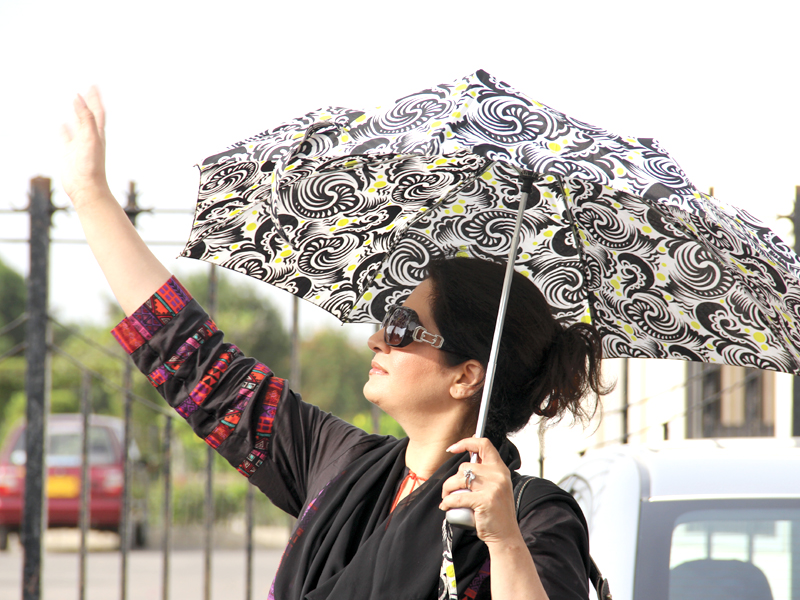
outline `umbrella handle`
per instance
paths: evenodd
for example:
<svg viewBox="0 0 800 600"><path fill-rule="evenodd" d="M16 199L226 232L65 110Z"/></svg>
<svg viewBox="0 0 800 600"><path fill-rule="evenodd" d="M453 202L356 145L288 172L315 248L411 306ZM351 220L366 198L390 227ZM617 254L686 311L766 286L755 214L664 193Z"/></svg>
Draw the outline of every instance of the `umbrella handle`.
<svg viewBox="0 0 800 600"><path fill-rule="evenodd" d="M471 508L451 508L446 513L446 518L448 523L452 526L473 531L476 527L474 512ZM454 494L467 492L470 490L464 489L458 489L450 493Z"/></svg>

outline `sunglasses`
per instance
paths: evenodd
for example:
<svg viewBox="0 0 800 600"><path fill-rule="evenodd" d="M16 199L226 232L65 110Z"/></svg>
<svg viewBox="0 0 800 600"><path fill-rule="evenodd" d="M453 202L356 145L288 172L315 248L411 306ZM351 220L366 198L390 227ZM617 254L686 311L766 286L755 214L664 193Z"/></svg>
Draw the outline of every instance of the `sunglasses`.
<svg viewBox="0 0 800 600"><path fill-rule="evenodd" d="M407 307L399 305L390 305L381 324L384 331L384 342L391 347L405 347L413 341L428 343L439 350L444 346L444 338L428 331L420 324L418 314L413 310Z"/></svg>

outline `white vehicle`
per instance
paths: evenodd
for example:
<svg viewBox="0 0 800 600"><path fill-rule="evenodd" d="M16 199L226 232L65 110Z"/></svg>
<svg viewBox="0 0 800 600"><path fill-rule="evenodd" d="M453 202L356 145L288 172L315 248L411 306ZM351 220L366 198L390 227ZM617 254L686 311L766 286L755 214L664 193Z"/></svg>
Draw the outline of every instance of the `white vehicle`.
<svg viewBox="0 0 800 600"><path fill-rule="evenodd" d="M559 484L574 495L584 511L589 526L592 556L609 582L614 600L769 600L800 600L800 438L763 439L715 439L668 442L656 447L621 446L588 454Z"/></svg>

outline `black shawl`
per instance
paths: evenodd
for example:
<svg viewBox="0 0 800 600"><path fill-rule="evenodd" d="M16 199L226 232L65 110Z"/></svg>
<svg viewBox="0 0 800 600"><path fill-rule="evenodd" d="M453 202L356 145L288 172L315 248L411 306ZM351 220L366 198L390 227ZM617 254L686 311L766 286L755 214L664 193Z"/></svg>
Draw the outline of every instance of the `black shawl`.
<svg viewBox="0 0 800 600"><path fill-rule="evenodd" d="M426 482L398 504L394 511L389 512L405 467L405 450L408 439L396 440L371 436L372 442L361 455L343 468L321 489L299 517L294 533L285 552L273 586L274 598L281 600L339 598L354 600L400 597L417 600L436 598L442 557L442 525L445 514L439 508L442 482L457 472L458 465L468 459L467 453L452 457ZM488 558L488 548L474 533L455 529L453 543L459 598L464 593ZM512 470L519 466L519 453L509 441L500 447L501 456Z"/></svg>

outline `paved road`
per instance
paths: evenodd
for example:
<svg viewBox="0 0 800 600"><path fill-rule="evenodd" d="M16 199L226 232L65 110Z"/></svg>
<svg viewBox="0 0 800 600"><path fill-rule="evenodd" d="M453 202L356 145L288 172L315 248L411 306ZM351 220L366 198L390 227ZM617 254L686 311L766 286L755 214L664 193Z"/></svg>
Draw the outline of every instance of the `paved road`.
<svg viewBox="0 0 800 600"><path fill-rule="evenodd" d="M78 600L78 554L74 552L48 552L44 556L43 600ZM203 600L203 556L201 550L177 550L172 553L170 576L170 600ZM128 600L160 600L162 587L162 554L157 551L133 551L129 557ZM245 553L239 550L219 550L214 553L212 565L212 600L245 599ZM88 600L112 600L120 598L120 553L113 551L92 551L88 557ZM21 596L22 553L18 546L7 552L0 552L0 600L19 600ZM258 549L254 554L253 600L266 600L282 551L278 549Z"/></svg>

